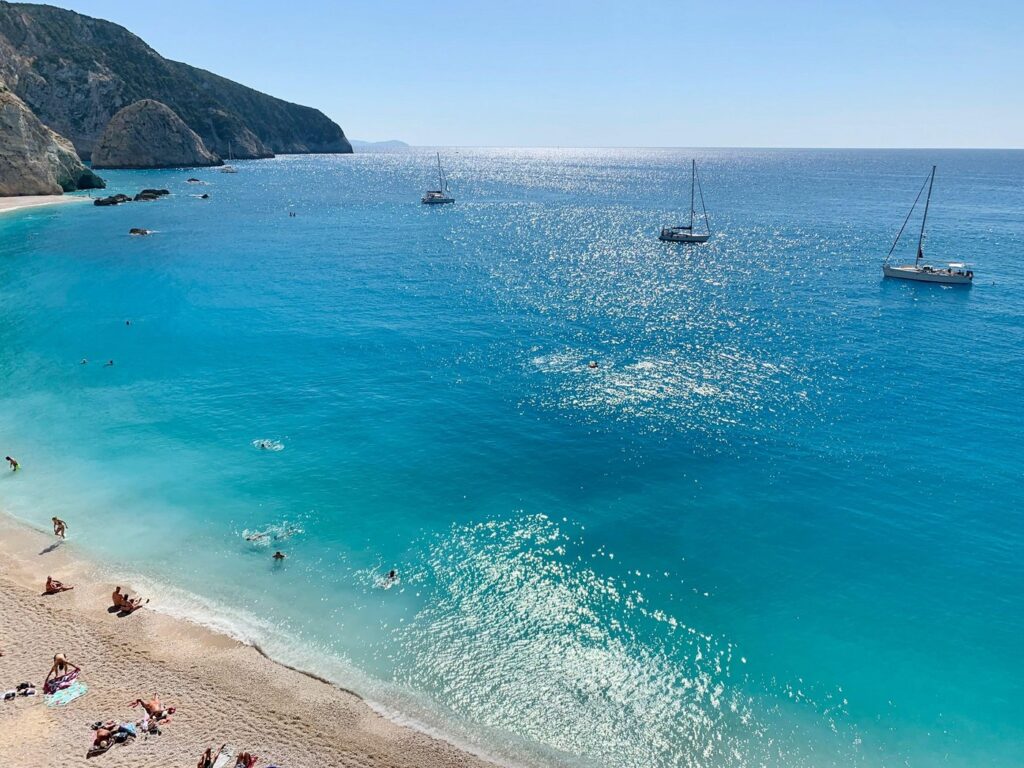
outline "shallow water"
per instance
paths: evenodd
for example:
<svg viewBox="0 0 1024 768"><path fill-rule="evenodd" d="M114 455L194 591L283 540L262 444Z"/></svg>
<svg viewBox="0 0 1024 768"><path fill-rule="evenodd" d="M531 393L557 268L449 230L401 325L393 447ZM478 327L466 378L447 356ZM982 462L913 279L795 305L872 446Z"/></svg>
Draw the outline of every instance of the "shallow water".
<svg viewBox="0 0 1024 768"><path fill-rule="evenodd" d="M24 470L0 475L0 506L39 525L61 514L77 547L145 580L159 606L215 623L283 658L355 687L389 710L516 762L620 766L1015 765L1024 736L1019 642L1024 630L1020 440L1024 394L1024 267L1024 151L444 150L456 205L420 206L433 158L428 150L239 163L236 176L209 171L108 172L111 192L167 186L170 199L117 207L61 206L0 217L0 450L18 457ZM975 261L978 282L969 290L881 281L880 262L933 161L939 164L926 249L933 259ZM657 229L684 214L692 154L700 165L715 238L699 248L658 243ZM912 258L916 239L912 222L900 253ZM379 580L393 566L401 581L384 591ZM128 237L130 226L158 230L152 237Z"/></svg>

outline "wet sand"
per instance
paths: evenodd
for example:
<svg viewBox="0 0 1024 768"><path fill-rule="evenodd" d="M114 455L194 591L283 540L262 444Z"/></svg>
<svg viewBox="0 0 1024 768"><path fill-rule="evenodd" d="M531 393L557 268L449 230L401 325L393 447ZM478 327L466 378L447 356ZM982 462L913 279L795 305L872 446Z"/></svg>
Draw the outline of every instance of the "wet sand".
<svg viewBox="0 0 1024 768"><path fill-rule="evenodd" d="M207 745L216 749L225 742L261 756L257 765L291 768L342 766L352 768L489 766L486 762L447 743L384 719L353 693L271 661L254 648L190 623L146 608L124 618L108 612L114 584L99 580L100 568L74 553L74 546L0 515L0 689L8 690L25 681L38 685L38 695L0 702L0 764L28 768L51 766L194 766ZM161 735L142 736L87 762L85 756L94 736L88 724L100 720L136 721L143 710L127 706L134 698L148 698L156 691L164 704L178 710ZM82 668L82 679L89 687L87 694L63 707L49 707L42 694L42 682L57 651ZM74 590L49 597L41 595L47 575L76 586Z"/></svg>

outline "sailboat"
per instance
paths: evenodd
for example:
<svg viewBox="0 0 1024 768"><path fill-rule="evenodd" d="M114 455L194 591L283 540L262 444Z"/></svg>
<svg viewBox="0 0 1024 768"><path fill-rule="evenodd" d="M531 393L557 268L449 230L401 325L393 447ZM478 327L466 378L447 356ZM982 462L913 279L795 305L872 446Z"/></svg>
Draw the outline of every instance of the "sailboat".
<svg viewBox="0 0 1024 768"><path fill-rule="evenodd" d="M962 262L950 262L945 269L937 269L927 264L922 263L924 259L923 244L928 213L936 169L933 165L930 175L925 181L890 249L883 263L883 276L890 278L956 285L972 285L974 274L969 264ZM890 265L889 261L924 190L926 184L928 189L919 237L916 257L914 264Z"/></svg>
<svg viewBox="0 0 1024 768"><path fill-rule="evenodd" d="M428 190L421 199L422 203L433 205L451 203L455 202L454 198L450 196L450 192L445 174L444 173L440 161L439 153L437 153L437 166L439 181L439 188L436 190Z"/></svg>
<svg viewBox="0 0 1024 768"><path fill-rule="evenodd" d="M689 224L661 228L659 239L666 242L697 243L704 243L710 238L711 232L702 190L696 169L695 160L692 160L691 171L691 200ZM706 233L697 234L694 230L695 208L695 192L699 192L701 201Z"/></svg>
<svg viewBox="0 0 1024 768"><path fill-rule="evenodd" d="M237 173L237 169L235 169L231 164L226 164L220 168L220 172L225 173ZM231 142L229 142L228 160L231 161L234 159L232 153Z"/></svg>

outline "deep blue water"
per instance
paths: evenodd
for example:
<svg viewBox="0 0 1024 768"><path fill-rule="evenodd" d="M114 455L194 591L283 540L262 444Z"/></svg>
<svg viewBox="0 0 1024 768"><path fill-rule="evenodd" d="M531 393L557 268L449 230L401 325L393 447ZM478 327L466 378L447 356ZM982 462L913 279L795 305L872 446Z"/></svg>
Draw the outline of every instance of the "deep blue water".
<svg viewBox="0 0 1024 768"><path fill-rule="evenodd" d="M0 451L17 456L24 471L0 474L0 507L43 528L53 513L69 520L72 545L145 584L158 608L191 615L258 642L272 654L353 686L390 711L517 762L617 766L1018 766L1024 741L1022 447L1024 424L1024 151L443 150L457 204L440 209L420 205L434 158L428 150L239 163L236 176L204 171L108 172L111 192L168 186L170 199L109 209L72 204L0 217ZM939 166L925 247L931 259L974 261L977 283L968 290L881 280L880 263L932 163ZM698 157L715 237L701 248L662 244L657 229L686 214L690 156ZM279 541L246 543L244 534L268 529L295 533ZM401 584L381 591L377 580L394 565ZM912 258L917 232L911 230L899 254ZM159 230L150 238L128 237L132 226ZM280 441L283 451L258 450L257 439ZM280 547L289 559L275 567L269 554Z"/></svg>

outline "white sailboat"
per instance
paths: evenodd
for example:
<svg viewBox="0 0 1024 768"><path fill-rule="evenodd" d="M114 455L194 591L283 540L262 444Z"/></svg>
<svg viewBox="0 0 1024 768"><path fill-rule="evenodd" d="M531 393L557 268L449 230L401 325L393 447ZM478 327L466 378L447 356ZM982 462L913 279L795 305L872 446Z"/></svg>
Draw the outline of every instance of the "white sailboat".
<svg viewBox="0 0 1024 768"><path fill-rule="evenodd" d="M226 164L220 168L220 172L225 173L237 173L237 169L235 169L231 164ZM229 147L228 158L229 162L233 160L233 155L231 145L229 141Z"/></svg>
<svg viewBox="0 0 1024 768"><path fill-rule="evenodd" d="M890 278L954 285L972 285L974 274L970 264L963 262L949 262L945 268L938 268L922 263L924 259L923 246L927 217L936 169L933 165L930 175L926 180L905 219L883 264L883 276ZM890 265L889 261L924 190L926 184L928 189L919 238L916 257L914 264Z"/></svg>
<svg viewBox="0 0 1024 768"><path fill-rule="evenodd" d="M437 154L437 165L439 181L439 188L436 190L428 190L421 199L421 203L433 205L451 203L456 202L450 194L448 183L440 162L439 152Z"/></svg>
<svg viewBox="0 0 1024 768"><path fill-rule="evenodd" d="M660 241L697 244L707 242L711 235L710 225L703 196L702 189L696 169L695 160L692 160L691 171L691 203L689 224L666 227L662 228L659 237ZM695 207L695 192L699 192L701 201L706 233L699 233L694 232Z"/></svg>

